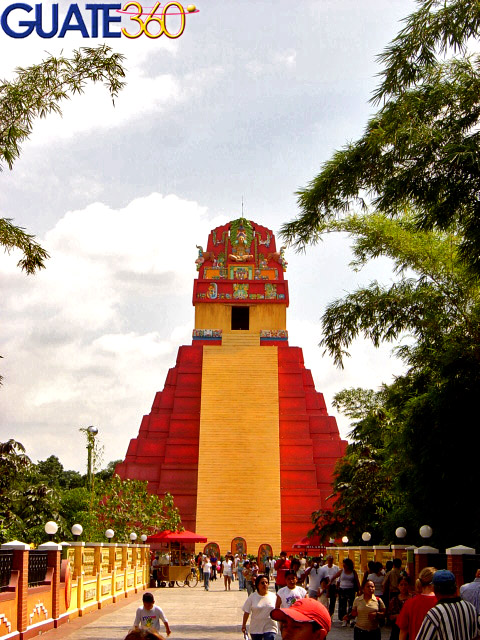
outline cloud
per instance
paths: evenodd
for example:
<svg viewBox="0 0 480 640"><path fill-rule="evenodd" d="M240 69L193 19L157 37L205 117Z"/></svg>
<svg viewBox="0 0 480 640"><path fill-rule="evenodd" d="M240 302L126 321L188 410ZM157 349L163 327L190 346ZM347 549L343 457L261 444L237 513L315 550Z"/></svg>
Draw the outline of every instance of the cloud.
<svg viewBox="0 0 480 640"><path fill-rule="evenodd" d="M191 340L194 311L181 303L190 298L195 270L196 244L206 238L210 229L224 222L224 218L210 218L205 207L172 195L153 194L133 200L122 209L113 209L98 201L81 210L67 212L41 241L51 255L45 270L32 277L27 277L16 269L16 255L0 256L0 285L6 284L0 312L2 329L2 372L5 376L4 386L0 391L2 398L2 424L9 426L9 434L23 442L33 459L42 459L54 452L67 467L82 469L83 459L78 455L79 427L94 423L99 428L106 451L106 461L124 456L130 437L135 437L142 412L148 411L156 390L161 389L168 369L174 365L178 346ZM144 295L154 295L156 310L149 319L150 330L142 332L123 312L125 306L139 306Z"/></svg>
<svg viewBox="0 0 480 640"><path fill-rule="evenodd" d="M342 389L356 387L378 390L382 383L389 383L393 381L394 377L403 374L405 368L402 362L392 355L392 344L383 344L378 349L374 348L370 342L360 338L354 341L348 350L352 357L344 359L344 369L336 368L330 356L323 354L323 348L318 346L321 339L321 324L303 320L299 315L291 316L288 324L290 345L302 347L304 354L304 360L306 368L311 370L317 392L323 393L329 415L335 416L342 438L346 438L351 428L349 421L345 416L336 411L332 404L333 396Z"/></svg>

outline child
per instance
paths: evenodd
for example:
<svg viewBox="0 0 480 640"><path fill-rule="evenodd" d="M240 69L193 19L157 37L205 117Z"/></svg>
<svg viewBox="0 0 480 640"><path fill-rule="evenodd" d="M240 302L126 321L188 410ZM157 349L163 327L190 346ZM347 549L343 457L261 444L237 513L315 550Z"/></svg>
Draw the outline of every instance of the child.
<svg viewBox="0 0 480 640"><path fill-rule="evenodd" d="M307 597L307 591L302 587L297 586L297 575L295 570L287 570L285 574L285 578L287 586L280 588L277 593L276 608L288 608L294 604L298 600Z"/></svg>
<svg viewBox="0 0 480 640"><path fill-rule="evenodd" d="M320 583L320 587L318 593L318 600L328 609L329 605L328 590L329 583L329 579L326 577L322 579Z"/></svg>
<svg viewBox="0 0 480 640"><path fill-rule="evenodd" d="M164 615L162 609L154 604L154 597L152 593L148 592L144 593L142 598L143 602L143 606L137 609L135 620L133 624L134 628L152 628L159 632L160 630L160 619L164 623L167 634L168 637L171 633L171 632L168 622Z"/></svg>

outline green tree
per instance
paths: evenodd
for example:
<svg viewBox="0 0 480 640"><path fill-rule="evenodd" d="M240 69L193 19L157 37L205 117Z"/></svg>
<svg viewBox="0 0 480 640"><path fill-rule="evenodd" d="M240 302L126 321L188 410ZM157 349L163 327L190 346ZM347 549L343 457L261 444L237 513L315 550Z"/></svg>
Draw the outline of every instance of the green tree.
<svg viewBox="0 0 480 640"><path fill-rule="evenodd" d="M52 455L43 461L38 461L34 468L40 481L47 483L50 487L54 487L58 489L67 489L79 487L85 485L85 480L80 473L72 470L65 470L57 456Z"/></svg>
<svg viewBox="0 0 480 640"><path fill-rule="evenodd" d="M96 475L97 478L105 482L113 478L115 474L116 465L124 461L121 459L111 461L107 464L106 468L99 471Z"/></svg>
<svg viewBox="0 0 480 640"><path fill-rule="evenodd" d="M377 346L384 341L396 342L395 352L406 363L407 371L390 385L384 385L380 392L353 390L345 391L335 397L336 406L353 420L351 438L345 457L337 466L330 513L314 513L315 528L324 536L347 530L356 541L364 530L369 530L378 541L391 542L395 528L401 524L411 531L426 522L434 528L438 545L479 544L480 529L472 515L469 491L459 491L459 477L463 486L475 485L476 453L480 444L480 432L468 428L480 388L480 305L478 280L470 275L459 255L462 239L459 234L435 231L417 231L412 214L406 213L393 220L379 214L351 216L322 223L323 233L348 232L353 238L353 268L358 269L377 257L390 257L396 280L387 286L374 282L330 303L322 317L323 331L322 345L341 367L352 342L362 334ZM445 504L455 505L455 529L443 515ZM418 536L410 542L419 543Z"/></svg>
<svg viewBox="0 0 480 640"><path fill-rule="evenodd" d="M20 156L21 145L31 134L35 119L45 117L50 113L61 113L60 103L73 95L83 93L88 82L103 83L114 100L124 85L123 79L125 74L122 64L123 56L113 52L106 44L93 48L81 48L73 53L71 58L50 56L40 63L26 68L18 68L14 81L0 81L0 171L5 164L11 170L16 159ZM8 252L14 249L19 249L23 255L17 265L29 275L45 266L45 260L49 257L47 252L35 241L34 237L21 228L12 224L11 219L0 218L0 245Z"/></svg>
<svg viewBox="0 0 480 640"><path fill-rule="evenodd" d="M0 540L5 541L15 539L26 540L37 543L44 541L45 535L43 528L46 521L52 519L61 520L58 508L59 503L57 493L38 478L35 467L26 454L22 444L11 439L6 442L0 444Z"/></svg>
<svg viewBox="0 0 480 640"><path fill-rule="evenodd" d="M322 509L313 513L314 531L325 539L347 536L352 544L361 544L361 534L367 530L372 536L372 544L377 544L388 538L389 520L391 512L399 513L404 501L401 492L396 491L395 475L398 470L398 458L391 455L391 445L396 436L392 418L385 408L386 392L382 390L378 392L358 388L343 390L334 396L333 405L353 421L345 456L337 462L332 494L329 498L329 508Z"/></svg>
<svg viewBox="0 0 480 640"><path fill-rule="evenodd" d="M147 491L147 482L136 480L122 480L116 474L110 481L103 483L98 480L95 484L95 497L92 508L82 514L78 514L79 521L84 527L83 539L99 540L103 539L105 530L111 527L115 532L115 541L129 542L129 535L132 531L141 534L150 534L168 529L173 530L182 529L181 519L177 508L175 507L173 497L168 493L162 498Z"/></svg>
<svg viewBox="0 0 480 640"><path fill-rule="evenodd" d="M375 103L383 101L383 105L368 123L362 137L334 154L308 186L298 192L301 215L281 228L283 237L300 249L321 239L323 223L343 216L354 206L366 209L369 203L379 212L395 218L407 207L414 211L416 228L426 230L452 230L459 233L461 257L476 275L480 274L480 164L479 141L480 95L480 55L468 55L468 42L479 39L480 5L476 0L420 0L418 10L407 18L405 27L379 58L383 65L382 82L372 99Z"/></svg>

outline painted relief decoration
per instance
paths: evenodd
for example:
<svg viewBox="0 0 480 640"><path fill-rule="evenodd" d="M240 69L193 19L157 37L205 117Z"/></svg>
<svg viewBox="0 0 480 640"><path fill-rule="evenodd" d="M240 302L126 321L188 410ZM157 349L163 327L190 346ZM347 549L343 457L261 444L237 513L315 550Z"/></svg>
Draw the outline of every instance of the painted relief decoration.
<svg viewBox="0 0 480 640"><path fill-rule="evenodd" d="M208 557L210 558L215 557L220 560L220 549L218 544L214 542L212 542L205 545L203 553Z"/></svg>
<svg viewBox="0 0 480 640"><path fill-rule="evenodd" d="M265 299L276 299L277 297L277 289L275 284L272 284L269 283L265 284Z"/></svg>
<svg viewBox="0 0 480 640"><path fill-rule="evenodd" d="M266 562L269 558L273 558L273 550L270 544L261 544L258 550L258 554L257 561L258 562L260 571L264 571Z"/></svg>
<svg viewBox="0 0 480 640"><path fill-rule="evenodd" d="M288 332L289 331L285 330L275 329L277 330L261 330L260 333L260 338L283 339L288 339Z"/></svg>
<svg viewBox="0 0 480 640"><path fill-rule="evenodd" d="M270 245L271 236L269 232L267 232L265 241L261 239L261 234L259 238L259 243L260 245L264 245L267 249L268 247L269 249Z"/></svg>
<svg viewBox="0 0 480 640"><path fill-rule="evenodd" d="M222 339L222 329L194 329L192 333L192 337L198 339Z"/></svg>
<svg viewBox="0 0 480 640"><path fill-rule="evenodd" d="M202 246L195 245L198 250L198 257L195 261L195 262L197 266L197 271L200 270L201 265L206 261L204 260L213 260L215 257L213 253L214 252L204 252Z"/></svg>
<svg viewBox="0 0 480 640"><path fill-rule="evenodd" d="M198 254L195 260L198 276L195 282L193 300L217 303L232 300L248 302L254 300L261 300L269 303L282 302L288 304L288 285L283 275L287 265L285 258L285 246L277 250L273 233L268 229L244 217L240 217L213 230L209 235L207 245L196 245Z"/></svg>
<svg viewBox="0 0 480 640"><path fill-rule="evenodd" d="M247 299L248 297L249 285L247 284L239 284L235 283L233 286L233 298L236 299Z"/></svg>
<svg viewBox="0 0 480 640"><path fill-rule="evenodd" d="M282 246L280 250L281 251L270 253L267 256L267 261L274 260L279 263L282 267L283 271L286 271L287 265L288 264L285 258L284 254L286 246Z"/></svg>
<svg viewBox="0 0 480 640"><path fill-rule="evenodd" d="M207 298L214 300L217 299L218 295L218 287L217 283L210 283L210 284L207 291Z"/></svg>
<svg viewBox="0 0 480 640"><path fill-rule="evenodd" d="M243 218L230 222L230 241L232 248L232 253L228 255L229 260L237 262L245 262L253 260L254 256L250 252L250 248L253 238L253 229L250 221Z"/></svg>
<svg viewBox="0 0 480 640"><path fill-rule="evenodd" d="M233 554L238 553L239 555L242 554L246 554L247 552L247 545L246 540L242 537L235 537L232 541L231 546L231 550Z"/></svg>
<svg viewBox="0 0 480 640"><path fill-rule="evenodd" d="M237 280L247 280L252 279L253 271L253 265L247 265L239 266L229 265L229 278Z"/></svg>

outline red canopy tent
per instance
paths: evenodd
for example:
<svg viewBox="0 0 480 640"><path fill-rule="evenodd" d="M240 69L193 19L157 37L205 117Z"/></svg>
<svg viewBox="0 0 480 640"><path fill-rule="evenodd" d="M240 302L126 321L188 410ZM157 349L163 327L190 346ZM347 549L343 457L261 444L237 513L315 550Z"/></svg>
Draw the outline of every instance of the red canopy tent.
<svg viewBox="0 0 480 640"><path fill-rule="evenodd" d="M158 542L172 542L195 543L206 543L208 538L187 530L171 532L170 529L148 537L146 541L147 544Z"/></svg>
<svg viewBox="0 0 480 640"><path fill-rule="evenodd" d="M191 572L189 559L192 549L189 551L183 547L186 545L196 543L206 543L208 538L187 530L181 531L173 531L167 530L148 537L146 543L151 545L152 551L159 550L163 550L163 558L167 561L164 563L160 562L158 570L161 582L159 586L166 586L167 582L172 588L176 582L178 586L194 586L197 582L197 576Z"/></svg>
<svg viewBox="0 0 480 640"><path fill-rule="evenodd" d="M298 548L307 550L312 549L323 549L324 545L318 535L315 535L311 537L307 536L298 541L293 544L293 548Z"/></svg>

